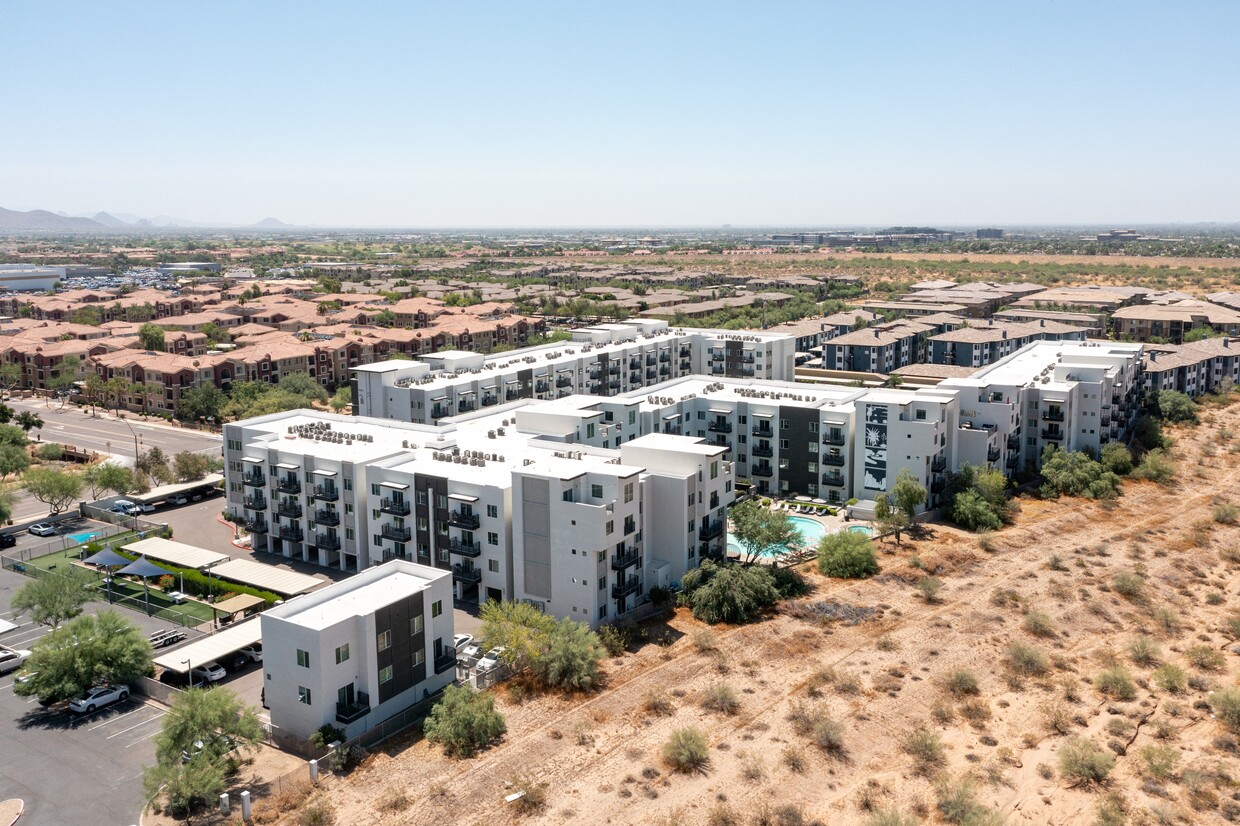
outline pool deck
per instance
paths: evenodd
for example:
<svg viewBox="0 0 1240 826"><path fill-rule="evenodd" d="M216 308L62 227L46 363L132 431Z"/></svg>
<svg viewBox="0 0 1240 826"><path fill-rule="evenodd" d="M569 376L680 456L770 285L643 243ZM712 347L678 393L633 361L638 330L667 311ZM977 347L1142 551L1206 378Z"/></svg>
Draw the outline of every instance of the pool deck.
<svg viewBox="0 0 1240 826"><path fill-rule="evenodd" d="M835 533L856 526L874 527L867 521L854 519L846 520L844 516L846 511L842 506L834 517L823 514L797 513L793 511L784 511L790 516L815 521L822 525L826 534ZM783 555L777 556L763 556L756 560L761 563L770 564L781 559ZM731 527L729 519L726 535L730 535Z"/></svg>

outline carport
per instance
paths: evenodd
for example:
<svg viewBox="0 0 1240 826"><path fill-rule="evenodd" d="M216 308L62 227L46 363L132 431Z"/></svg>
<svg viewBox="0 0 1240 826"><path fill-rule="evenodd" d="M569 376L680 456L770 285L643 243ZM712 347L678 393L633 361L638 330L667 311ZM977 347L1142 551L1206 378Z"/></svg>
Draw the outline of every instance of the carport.
<svg viewBox="0 0 1240 826"><path fill-rule="evenodd" d="M160 537L151 537L122 546L122 550L132 554L144 555L151 559L190 569L202 570L229 559L228 555L189 545Z"/></svg>
<svg viewBox="0 0 1240 826"><path fill-rule="evenodd" d="M301 594L323 585L324 581L311 576L246 559L233 559L213 567L212 572L216 577L268 591L287 597Z"/></svg>
<svg viewBox="0 0 1240 826"><path fill-rule="evenodd" d="M177 494L188 494L197 490L204 490L215 487L223 478L222 474L214 473L194 482L169 484L155 487L143 495L129 494L125 497L132 501L144 504L152 504L164 501Z"/></svg>
<svg viewBox="0 0 1240 826"><path fill-rule="evenodd" d="M153 658L153 663L166 670L181 674L187 673L193 666L220 659L245 647L261 642L261 624L258 617L217 631L214 635L205 637Z"/></svg>

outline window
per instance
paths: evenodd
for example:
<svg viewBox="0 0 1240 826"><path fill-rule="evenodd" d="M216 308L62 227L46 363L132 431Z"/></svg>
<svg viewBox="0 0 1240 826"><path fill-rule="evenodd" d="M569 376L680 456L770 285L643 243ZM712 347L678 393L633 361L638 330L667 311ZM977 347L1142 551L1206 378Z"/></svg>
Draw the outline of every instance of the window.
<svg viewBox="0 0 1240 826"><path fill-rule="evenodd" d="M298 698L300 703L308 705L311 705L311 691L308 687L298 686Z"/></svg>
<svg viewBox="0 0 1240 826"><path fill-rule="evenodd" d="M493 546L497 546L499 544L497 532L488 532L488 544Z"/></svg>
<svg viewBox="0 0 1240 826"><path fill-rule="evenodd" d="M353 483L351 478L346 477L343 481L343 487L345 491L353 491Z"/></svg>
<svg viewBox="0 0 1240 826"><path fill-rule="evenodd" d="M605 526L605 532L608 536L614 532L614 521L608 521Z"/></svg>
<svg viewBox="0 0 1240 826"><path fill-rule="evenodd" d="M387 666L379 670L379 683L381 684L391 681L393 674L393 666Z"/></svg>
<svg viewBox="0 0 1240 826"><path fill-rule="evenodd" d="M711 463L710 470L710 478L715 480L718 476L719 466L719 461L715 461Z"/></svg>
<svg viewBox="0 0 1240 826"><path fill-rule="evenodd" d="M377 636L377 650L380 652L387 650L391 645L391 629L380 632Z"/></svg>
<svg viewBox="0 0 1240 826"><path fill-rule="evenodd" d="M423 664L425 659L424 651L420 649L413 652L413 666L417 667Z"/></svg>
<svg viewBox="0 0 1240 826"><path fill-rule="evenodd" d="M424 625L423 616L420 614L411 619L411 635L417 635L423 633Z"/></svg>
<svg viewBox="0 0 1240 826"><path fill-rule="evenodd" d="M491 558L488 562L488 570L493 573L498 573L500 569L499 561Z"/></svg>
<svg viewBox="0 0 1240 826"><path fill-rule="evenodd" d="M595 434L595 427L594 423L587 423L587 431L586 438L594 438Z"/></svg>
<svg viewBox="0 0 1240 826"><path fill-rule="evenodd" d="M337 665L345 662L350 658L349 644L347 643L341 646L340 646L335 649L335 661Z"/></svg>
<svg viewBox="0 0 1240 826"><path fill-rule="evenodd" d="M372 495L379 496L380 494L380 486L376 483L371 484L371 491Z"/></svg>
<svg viewBox="0 0 1240 826"><path fill-rule="evenodd" d="M789 420L781 418L780 421L780 429L789 429Z"/></svg>
<svg viewBox="0 0 1240 826"><path fill-rule="evenodd" d="M431 615L433 619L441 615L442 611L442 601L433 601L431 608Z"/></svg>
<svg viewBox="0 0 1240 826"><path fill-rule="evenodd" d="M606 580L606 576L598 578L598 591L605 591Z"/></svg>
<svg viewBox="0 0 1240 826"><path fill-rule="evenodd" d="M297 648L296 653L296 661L298 666L306 668L310 668L310 663L309 652Z"/></svg>
<svg viewBox="0 0 1240 826"><path fill-rule="evenodd" d="M591 494L592 498L598 499L603 497L603 489L602 485L598 484L591 484Z"/></svg>
<svg viewBox="0 0 1240 826"><path fill-rule="evenodd" d="M915 415L916 420L923 421L926 419L926 410L916 410Z"/></svg>
<svg viewBox="0 0 1240 826"><path fill-rule="evenodd" d="M486 505L486 515L490 518L498 518L498 507L495 505Z"/></svg>
<svg viewBox="0 0 1240 826"><path fill-rule="evenodd" d="M624 490L624 502L627 503L632 502L634 493L634 484L630 482L631 483L626 483Z"/></svg>

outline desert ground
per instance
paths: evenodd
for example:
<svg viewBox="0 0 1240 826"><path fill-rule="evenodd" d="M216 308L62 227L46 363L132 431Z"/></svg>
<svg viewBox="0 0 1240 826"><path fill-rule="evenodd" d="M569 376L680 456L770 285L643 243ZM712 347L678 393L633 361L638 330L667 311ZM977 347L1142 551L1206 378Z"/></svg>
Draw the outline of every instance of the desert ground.
<svg viewBox="0 0 1240 826"><path fill-rule="evenodd" d="M1240 499L1240 405L1207 409L1199 426L1172 430L1179 472L1168 486L1129 481L1115 503L1022 497L1015 524L983 537L932 524L923 538L881 542L882 574L864 581L827 580L805 566L814 591L754 625L706 628L682 609L647 628L647 639L619 658L606 659L607 688L587 695L524 695L505 686L497 696L509 730L502 742L472 759L450 760L414 732L394 739L324 790L339 824L497 823L717 824L866 823L874 811L897 808L910 822L946 822L939 801L946 790L970 785L978 803L1000 814L1002 822L1018 824L1220 823L1240 819L1240 746L1213 717L1207 699L1214 688L1235 685L1238 660L1227 620L1235 617L1240 559L1240 529L1218 504ZM1106 782L1090 785L1062 777L1058 753L1081 736L1116 760ZM709 764L694 774L677 774L661 761L661 747L674 729L696 725L709 739ZM815 746L796 723L825 718L842 724L842 749ZM861 622L803 619L802 607L822 603L853 607ZM740 705L730 714L702 708L703 693L722 682L731 686ZM944 583L936 601L928 602L913 585L929 572ZM1131 675L1130 696L1121 683L1105 696L1095 682L1101 673ZM533 789L543 803L521 809L503 800L516 789ZM303 822L293 811L282 822Z"/></svg>

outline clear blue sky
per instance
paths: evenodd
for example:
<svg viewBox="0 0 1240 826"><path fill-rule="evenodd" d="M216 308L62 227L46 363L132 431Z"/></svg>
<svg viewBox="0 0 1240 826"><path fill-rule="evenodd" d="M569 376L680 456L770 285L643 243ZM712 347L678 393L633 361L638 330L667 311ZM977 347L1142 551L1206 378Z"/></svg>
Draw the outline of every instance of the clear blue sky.
<svg viewBox="0 0 1240 826"><path fill-rule="evenodd" d="M85 213L100 210L249 223L269 215L296 224L371 226L569 226L1109 223L1240 220L1240 2L1046 2L590 2L162 2L9 2L0 16L0 207Z"/></svg>

